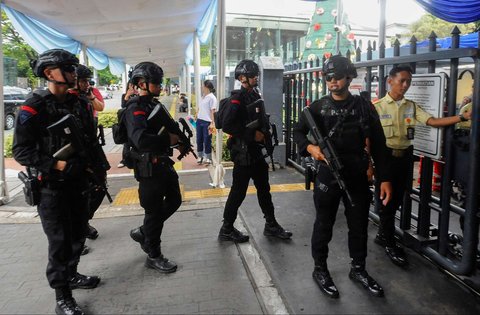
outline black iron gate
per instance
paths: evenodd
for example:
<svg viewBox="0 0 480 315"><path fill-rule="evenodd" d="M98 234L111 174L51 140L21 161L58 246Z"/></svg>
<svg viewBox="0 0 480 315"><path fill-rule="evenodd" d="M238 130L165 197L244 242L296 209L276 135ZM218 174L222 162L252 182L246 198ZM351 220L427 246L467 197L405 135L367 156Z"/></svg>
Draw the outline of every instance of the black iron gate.
<svg viewBox="0 0 480 315"><path fill-rule="evenodd" d="M452 157L454 153L453 142L454 126L446 127L443 142L444 164L440 197L431 196L433 161L427 157L423 158L420 189L412 187L405 196L397 226L397 234L403 243L428 257L445 269L457 275L470 275L475 271L478 245L479 200L480 106L480 77L480 48L459 48L459 30L455 27L452 33L452 49L436 51L436 35L432 31L427 52L417 54L416 38L412 37L408 51L402 55L400 53L402 49L398 41L393 45L393 57L385 57L386 49L382 43L379 47L379 51L374 52L370 44L366 54L366 60L361 60L361 51L357 48L355 67L366 74L364 88L370 96L373 81L377 78L379 99L386 94L386 68L398 64L410 64L414 72L421 67L428 73L439 72L438 63L447 64L450 69L447 75L448 88L446 102L446 116L451 116L456 114L457 80L464 74L459 72L459 60L467 60L474 68L474 84L472 126L470 132L470 145L468 153L468 173L466 201L462 207L452 201L452 183L454 163ZM296 122L303 107L325 94L325 85L321 76L321 65L326 59L286 65L284 75L284 89L285 137L287 162L303 173L302 159L299 155L292 136L292 126ZM451 218L462 217L464 221L463 238L461 242L462 251L461 255L452 255L447 249L452 246L452 236L450 222L455 222ZM373 220L379 220L373 208L370 213ZM378 58L373 59L373 53L378 54ZM352 54L347 51L347 58Z"/></svg>

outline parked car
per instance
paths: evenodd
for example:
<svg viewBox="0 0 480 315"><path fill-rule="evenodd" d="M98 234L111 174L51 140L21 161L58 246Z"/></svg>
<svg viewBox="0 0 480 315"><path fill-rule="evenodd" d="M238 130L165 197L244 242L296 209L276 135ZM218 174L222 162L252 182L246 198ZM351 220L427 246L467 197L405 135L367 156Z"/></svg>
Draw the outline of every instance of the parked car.
<svg viewBox="0 0 480 315"><path fill-rule="evenodd" d="M29 92L28 90L16 87L4 86L4 105L5 125L5 129L9 130L15 127L15 121L19 106L23 104Z"/></svg>
<svg viewBox="0 0 480 315"><path fill-rule="evenodd" d="M96 88L100 91L100 92L103 98L105 99L109 99L113 98L113 93L110 91L104 86L100 86Z"/></svg>

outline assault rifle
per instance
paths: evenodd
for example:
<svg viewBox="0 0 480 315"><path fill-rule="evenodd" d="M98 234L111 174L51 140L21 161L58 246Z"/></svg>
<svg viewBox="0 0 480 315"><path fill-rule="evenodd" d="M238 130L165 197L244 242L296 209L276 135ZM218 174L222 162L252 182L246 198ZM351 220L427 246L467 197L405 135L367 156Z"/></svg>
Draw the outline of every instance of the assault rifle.
<svg viewBox="0 0 480 315"><path fill-rule="evenodd" d="M269 156L271 161L272 169L275 172L275 168L273 156L274 147L278 145L278 136L275 124L270 123L269 118L271 116L265 113L264 99L259 99L254 102L248 105L247 106L248 115L251 122L246 125L246 128L257 130L263 133L265 138L263 144L266 150L266 154L264 157Z"/></svg>
<svg viewBox="0 0 480 315"><path fill-rule="evenodd" d="M331 142L329 137L323 137L321 133L316 124L309 107L304 107L303 113L305 114L306 122L310 130L311 135L315 141L316 141L325 157L325 161L333 175L337 181L341 189L345 192L346 196L352 207L356 206L351 195L348 190L341 174L341 172L343 169L343 165L340 160L336 152L334 147Z"/></svg>
<svg viewBox="0 0 480 315"><path fill-rule="evenodd" d="M81 132L75 118L72 114L68 114L58 121L47 127L47 129L52 136L57 136L66 139L68 143L63 147L53 154L53 157L62 160L66 161L75 155L86 161L87 166L86 170L92 179L95 185L83 193L88 193L92 190L101 188L103 190L110 203L113 201L104 180L98 178L99 170L98 171L99 164L97 160L99 157L94 155L98 153L97 149L93 150L87 149L84 144L84 136Z"/></svg>
<svg viewBox="0 0 480 315"><path fill-rule="evenodd" d="M184 157L190 153L192 153L195 158L197 158L197 156L193 149L193 145L192 145L190 140L193 136L192 132L185 120L182 118L179 119L180 123L182 124L183 130L180 129L179 125L172 117L166 108L158 100L154 100L157 104L150 114L148 118L148 122L149 126L152 126L153 130L158 130L159 135L165 131L177 135L179 138L179 146L176 148L180 151L180 155L176 158L180 160Z"/></svg>

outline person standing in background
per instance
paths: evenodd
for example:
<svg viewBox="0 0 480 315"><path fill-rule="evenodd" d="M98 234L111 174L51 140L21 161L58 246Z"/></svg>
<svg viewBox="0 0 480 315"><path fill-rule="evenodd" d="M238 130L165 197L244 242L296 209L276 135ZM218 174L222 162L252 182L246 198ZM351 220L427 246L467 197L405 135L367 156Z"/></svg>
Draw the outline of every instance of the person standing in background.
<svg viewBox="0 0 480 315"><path fill-rule="evenodd" d="M131 82L131 80L129 80L127 84L127 89L125 93L121 95L121 108L125 108L128 101L131 98L138 95L138 92L136 88ZM130 149L130 147L128 143L124 143L122 153L122 158L118 165L117 164L117 168L123 168L125 165L125 158L126 152L127 154Z"/></svg>
<svg viewBox="0 0 480 315"><path fill-rule="evenodd" d="M211 152L212 148L211 144L212 138L212 132L215 127L213 120L215 111L217 107L217 99L213 93L215 92L212 81L208 80L203 81L202 92L203 96L198 106L198 112L196 116L196 132L197 146L198 158L197 163L202 165L202 163L207 165L211 163Z"/></svg>

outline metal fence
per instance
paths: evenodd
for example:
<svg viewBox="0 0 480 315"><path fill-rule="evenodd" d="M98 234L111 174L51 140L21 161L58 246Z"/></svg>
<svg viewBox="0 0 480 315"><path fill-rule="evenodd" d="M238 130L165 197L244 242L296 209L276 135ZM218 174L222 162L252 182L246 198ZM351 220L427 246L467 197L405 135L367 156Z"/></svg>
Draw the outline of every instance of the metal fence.
<svg viewBox="0 0 480 315"><path fill-rule="evenodd" d="M442 177L441 192L439 198L432 196L432 168L433 162L430 158L424 157L421 173L420 189L411 188L405 196L396 227L398 235L403 243L428 257L442 267L457 275L471 275L475 269L478 243L478 232L480 127L479 119L480 115L480 78L474 81L472 126L470 132L469 164L465 165L471 175L468 181L466 202L463 207L452 202L453 154L452 138L455 126L445 127L443 146L444 167ZM474 68L477 79L480 68L480 48L459 48L459 30L455 27L452 33L452 49L436 51L436 35L432 31L428 48L418 49L415 37L411 38L409 48L401 47L398 40L388 52L383 44L379 45L378 51L374 51L370 42L366 54L366 60L362 60L360 48L356 50L355 55L357 71L365 74L364 88L370 96L373 84L378 84L378 93L380 98L386 94L386 70L396 64L410 64L414 72L420 68L428 73L435 73L441 71L439 64L446 65L449 70L447 77L446 117L456 114L457 81L464 73L459 70L459 61L467 60ZM326 59L286 65L284 75L284 112L286 153L288 163L303 172L302 160L293 141L292 127L298 120L299 114L303 108L326 93L326 88L321 75L321 66ZM464 224L462 247L462 255L452 256L448 248L452 246L450 227L457 221L459 216L464 218ZM379 220L373 206L370 215L375 220ZM351 53L347 51L347 57L351 57ZM386 57L386 53L391 53L391 57ZM426 51L417 53L417 49ZM374 53L377 58L373 59Z"/></svg>

